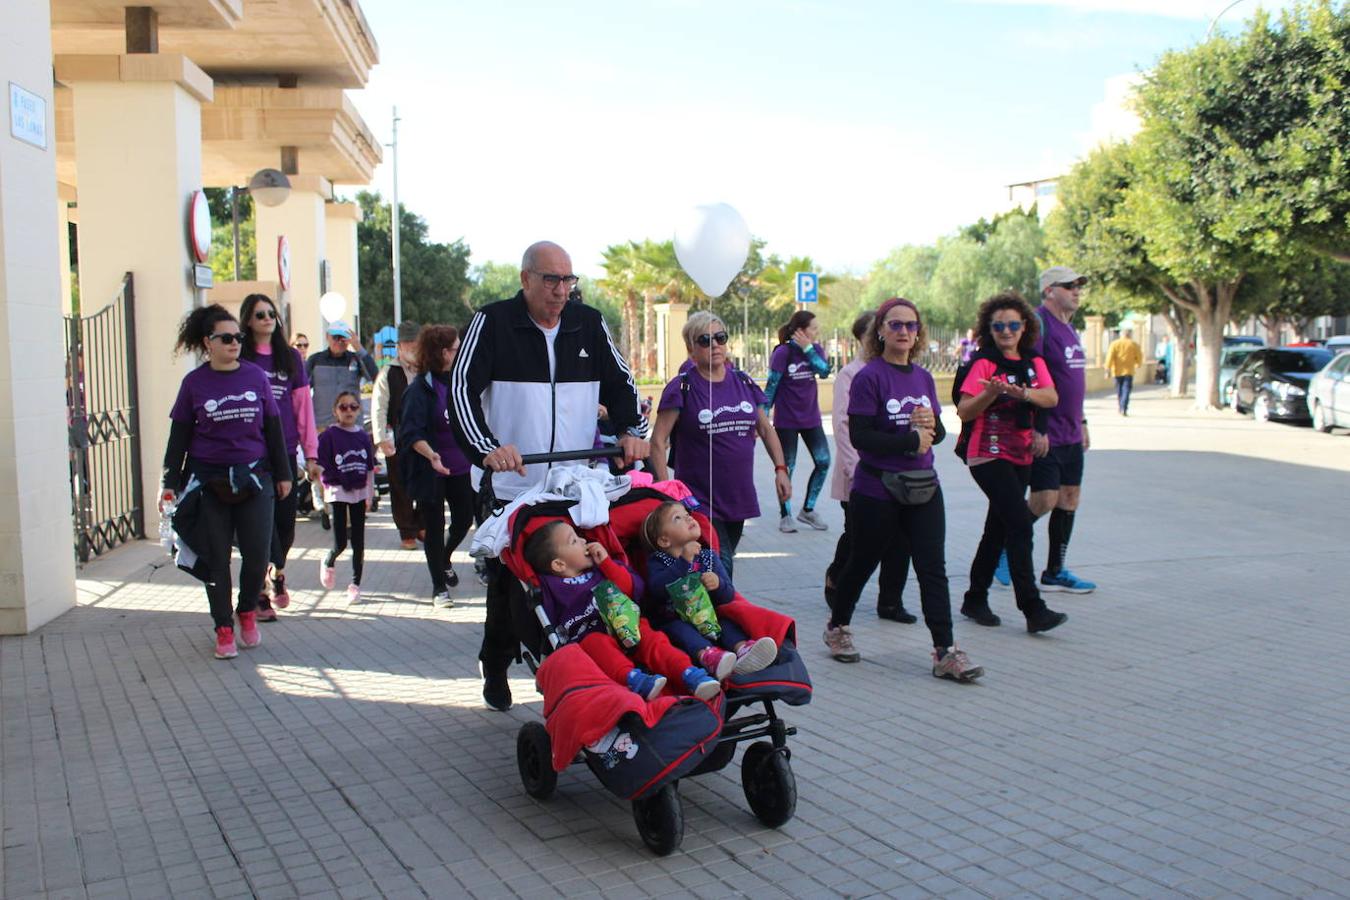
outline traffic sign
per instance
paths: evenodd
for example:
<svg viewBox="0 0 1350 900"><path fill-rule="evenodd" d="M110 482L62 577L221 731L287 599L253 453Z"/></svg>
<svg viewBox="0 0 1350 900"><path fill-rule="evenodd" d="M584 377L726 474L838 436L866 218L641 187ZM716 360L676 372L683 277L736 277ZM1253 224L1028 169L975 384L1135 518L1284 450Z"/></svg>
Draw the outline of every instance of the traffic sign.
<svg viewBox="0 0 1350 900"><path fill-rule="evenodd" d="M818 303L818 277L816 273L798 272L796 276L796 302L801 303Z"/></svg>

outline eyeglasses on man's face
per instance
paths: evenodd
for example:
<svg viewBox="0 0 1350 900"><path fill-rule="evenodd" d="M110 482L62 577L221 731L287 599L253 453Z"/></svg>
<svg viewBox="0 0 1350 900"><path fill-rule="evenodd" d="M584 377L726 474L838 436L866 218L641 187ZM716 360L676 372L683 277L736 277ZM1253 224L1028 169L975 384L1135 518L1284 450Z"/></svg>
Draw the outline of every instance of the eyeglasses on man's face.
<svg viewBox="0 0 1350 900"><path fill-rule="evenodd" d="M549 289L555 289L561 285L565 285L569 290L576 286L579 282L579 277L574 275L562 275L550 273L534 272L544 283Z"/></svg>
<svg viewBox="0 0 1350 900"><path fill-rule="evenodd" d="M724 331L719 331L712 334L701 334L695 337L694 341L698 346L706 348L711 346L715 341L718 346L723 346L727 344L729 339L728 333Z"/></svg>
<svg viewBox="0 0 1350 900"><path fill-rule="evenodd" d="M916 320L888 320L886 325L892 333L896 333L907 330L910 334L916 334L921 324Z"/></svg>
<svg viewBox="0 0 1350 900"><path fill-rule="evenodd" d="M1085 286L1085 281L1077 281L1056 283L1054 286L1066 290L1080 290Z"/></svg>
<svg viewBox="0 0 1350 900"><path fill-rule="evenodd" d="M1016 334L1022 329L1023 323L1019 320L1004 322L997 321L991 322L991 327L994 332L1001 333L1006 330L1011 333Z"/></svg>

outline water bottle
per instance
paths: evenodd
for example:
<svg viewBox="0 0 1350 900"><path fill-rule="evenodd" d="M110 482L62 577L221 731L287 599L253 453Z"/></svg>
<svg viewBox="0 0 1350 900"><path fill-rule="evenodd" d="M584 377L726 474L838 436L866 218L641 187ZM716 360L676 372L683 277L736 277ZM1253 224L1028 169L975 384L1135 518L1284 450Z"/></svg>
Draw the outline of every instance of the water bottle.
<svg viewBox="0 0 1350 900"><path fill-rule="evenodd" d="M176 504L167 506L162 510L159 529L159 540L161 545L168 554L172 556L175 552L175 535L172 524L172 517Z"/></svg>

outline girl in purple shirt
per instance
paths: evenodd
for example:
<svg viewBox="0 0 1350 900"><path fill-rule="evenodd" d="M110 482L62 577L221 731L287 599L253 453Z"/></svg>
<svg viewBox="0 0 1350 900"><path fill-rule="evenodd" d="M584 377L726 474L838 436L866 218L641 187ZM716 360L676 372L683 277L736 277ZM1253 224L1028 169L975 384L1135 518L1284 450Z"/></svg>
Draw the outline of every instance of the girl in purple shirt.
<svg viewBox="0 0 1350 900"><path fill-rule="evenodd" d="M831 460L828 440L823 431L816 378L829 375L829 366L818 343L819 325L813 312L799 310L778 330L779 345L771 354L769 375L765 390L766 407L774 410L773 425L786 460L789 482L795 467L798 437L805 441L814 463L798 520L816 530L827 530L827 525L813 508L825 482ZM789 498L780 498L780 531L791 533L798 531L791 516Z"/></svg>
<svg viewBox="0 0 1350 900"><path fill-rule="evenodd" d="M331 505L333 546L320 565L320 581L325 590L335 587L335 559L346 550L349 534L352 551L352 580L347 589L349 603L360 600L360 585L363 569L365 516L373 507L375 454L372 438L358 423L362 412L359 394L343 390L337 395L333 409L335 423L326 428L318 440L318 456L325 501Z"/></svg>
<svg viewBox="0 0 1350 900"><path fill-rule="evenodd" d="M945 558L945 509L940 487L923 503L904 502L887 487L888 475L909 472L931 473L934 479L932 446L944 437L936 388L930 372L910 361L915 348L924 345L926 336L917 307L907 299L893 298L880 305L864 345L870 360L854 378L847 410L850 436L858 455L849 501L852 538L849 557L838 577L837 590L823 639L834 658L842 662L857 662L860 657L852 642L850 623L861 590L883 555L901 543L907 544L919 585L923 613L933 641L932 675L960 681L974 680L984 673L954 644Z"/></svg>

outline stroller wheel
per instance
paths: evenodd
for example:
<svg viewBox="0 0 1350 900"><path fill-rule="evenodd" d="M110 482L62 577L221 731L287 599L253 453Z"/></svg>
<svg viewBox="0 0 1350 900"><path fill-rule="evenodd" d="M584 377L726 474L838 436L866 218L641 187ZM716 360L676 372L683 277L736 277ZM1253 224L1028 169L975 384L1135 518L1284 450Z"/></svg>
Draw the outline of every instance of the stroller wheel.
<svg viewBox="0 0 1350 900"><path fill-rule="evenodd" d="M742 760L742 781L745 795L752 812L766 826L776 828L784 824L794 816L797 799L795 780L785 750L778 750L770 743L761 741L753 744L746 750Z"/></svg>
<svg viewBox="0 0 1350 900"><path fill-rule="evenodd" d="M668 855L680 846L683 837L684 823L681 803L677 788L677 781L665 785L655 793L632 803L635 822L639 833L647 847L660 856Z"/></svg>
<svg viewBox="0 0 1350 900"><path fill-rule="evenodd" d="M544 726L537 722L528 722L521 727L517 739L517 761L522 783L527 794L539 800L547 800L557 788L557 774L553 768L551 758L551 740Z"/></svg>

